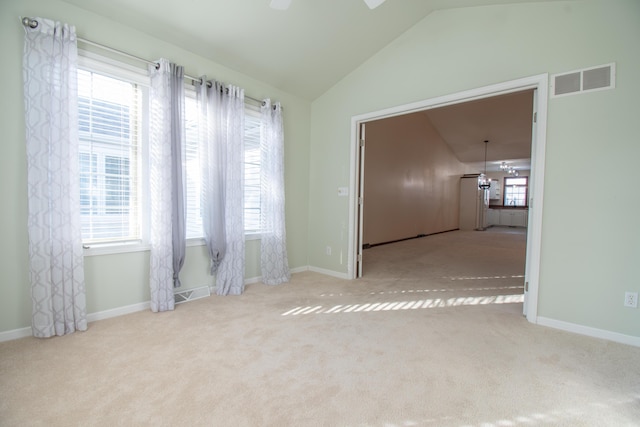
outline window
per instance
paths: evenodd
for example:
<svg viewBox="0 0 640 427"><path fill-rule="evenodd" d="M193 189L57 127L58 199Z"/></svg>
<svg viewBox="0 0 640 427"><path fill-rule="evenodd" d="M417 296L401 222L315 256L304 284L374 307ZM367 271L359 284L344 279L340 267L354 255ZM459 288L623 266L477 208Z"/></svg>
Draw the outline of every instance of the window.
<svg viewBox="0 0 640 427"><path fill-rule="evenodd" d="M186 235L188 239L202 238L204 236L200 203L200 169L198 145L198 110L195 93L192 89L186 91L185 108L185 143L186 147L184 164L186 181L186 202L187 206L186 217L187 231ZM260 108L250 105L245 105L245 117L244 142L245 146L244 167L244 220L245 234L258 234L260 230L260 194L261 190L260 173L260 139L261 123Z"/></svg>
<svg viewBox="0 0 640 427"><path fill-rule="evenodd" d="M245 147L244 170L244 223L245 233L254 234L261 232L260 220L261 186L260 164L261 154L260 144L261 128L261 118L259 108L251 106L245 106L245 128L244 139Z"/></svg>
<svg viewBox="0 0 640 427"><path fill-rule="evenodd" d="M201 211L201 185L200 162L198 146L199 135L198 122L198 110L195 91L191 90L185 90L185 143L186 147L185 152L185 158L183 163L185 179L186 193L185 197L186 207L186 239L201 238L204 236Z"/></svg>
<svg viewBox="0 0 640 427"><path fill-rule="evenodd" d="M141 146L140 133L142 114L142 94L137 84L101 74L85 69L78 69L79 148L80 198L82 237L84 243L88 243L139 240L141 231L139 198L140 150Z"/></svg>
<svg viewBox="0 0 640 427"><path fill-rule="evenodd" d="M146 181L148 105L148 77L145 71L109 60L96 59L90 54L81 55L78 74L79 137L80 141L79 164L80 202L83 245L136 243L144 243L148 230L146 209L149 201L143 196ZM185 148L184 165L186 189L186 222L188 239L199 239L203 237L202 217L200 209L200 172L198 114L195 92L190 84L185 91ZM248 104L245 108L245 174L244 213L245 233L256 235L260 233L260 134L261 120L259 107Z"/></svg>
<svg viewBox="0 0 640 427"><path fill-rule="evenodd" d="M506 177L504 180L504 206L527 206L528 177Z"/></svg>

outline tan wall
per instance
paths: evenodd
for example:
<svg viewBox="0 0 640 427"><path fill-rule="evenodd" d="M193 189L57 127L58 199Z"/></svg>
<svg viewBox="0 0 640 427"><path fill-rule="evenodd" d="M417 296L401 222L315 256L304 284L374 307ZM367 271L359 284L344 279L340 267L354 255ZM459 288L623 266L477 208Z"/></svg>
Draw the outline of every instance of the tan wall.
<svg viewBox="0 0 640 427"><path fill-rule="evenodd" d="M392 241L424 234L429 234L458 228L459 218L459 178L465 171L465 166L459 162L449 147L438 134L425 114L415 113L407 115L380 120L366 124L366 140L364 194L364 243L373 244Z"/></svg>

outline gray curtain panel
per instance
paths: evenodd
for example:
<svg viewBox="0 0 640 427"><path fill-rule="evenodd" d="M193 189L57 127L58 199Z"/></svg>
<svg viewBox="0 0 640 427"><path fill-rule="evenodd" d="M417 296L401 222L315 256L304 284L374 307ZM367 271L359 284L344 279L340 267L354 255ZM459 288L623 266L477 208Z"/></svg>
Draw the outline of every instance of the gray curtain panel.
<svg viewBox="0 0 640 427"><path fill-rule="evenodd" d="M182 167L183 134L184 89L182 68L164 59L159 59L157 68L154 64L149 66L150 80L149 170L150 174L149 190L150 194L150 270L151 310L155 312L173 310L175 301L173 288L180 285L178 275L184 261L186 242L185 243L184 183Z"/></svg>
<svg viewBox="0 0 640 427"><path fill-rule="evenodd" d="M261 272L263 284L275 285L290 281L290 275L286 244L285 201L284 174L284 138L282 108L279 102L272 104L270 99L264 99L261 111L261 205Z"/></svg>
<svg viewBox="0 0 640 427"><path fill-rule="evenodd" d="M220 141L224 141L224 128L222 100L223 96L221 84L216 82L208 83L204 75L196 85L197 99L199 110L199 121L198 126L200 134L201 148L200 158L201 164L201 207L204 237L210 260L210 275L215 275L226 253L225 216L225 188L224 183L227 165L225 145Z"/></svg>
<svg viewBox="0 0 640 427"><path fill-rule="evenodd" d="M244 174L244 91L240 88L214 81L207 83L206 77L201 77L201 84L197 86L197 92L200 111L200 121L198 125L201 133L201 174L202 184L201 207L205 240L211 262L211 273L216 275L216 291L218 295L240 295L244 289L244 272L245 258L243 196Z"/></svg>
<svg viewBox="0 0 640 427"><path fill-rule="evenodd" d="M171 126L171 165L172 217L173 277L174 287L181 287L179 275L184 263L186 248L186 206L184 202L185 184L183 167L184 149L184 81L184 68L171 62L170 66Z"/></svg>

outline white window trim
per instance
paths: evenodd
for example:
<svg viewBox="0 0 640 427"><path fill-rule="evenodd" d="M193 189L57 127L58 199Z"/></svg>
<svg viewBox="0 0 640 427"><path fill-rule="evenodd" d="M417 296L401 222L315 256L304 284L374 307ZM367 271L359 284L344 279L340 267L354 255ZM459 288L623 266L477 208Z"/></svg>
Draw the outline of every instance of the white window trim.
<svg viewBox="0 0 640 427"><path fill-rule="evenodd" d="M117 61L107 57L102 56L92 52L81 49L78 50L78 68L88 68L106 75L112 77L120 79L125 78L137 84L149 88L150 82L147 69L133 66L129 64Z"/></svg>
<svg viewBox="0 0 640 427"><path fill-rule="evenodd" d="M119 79L125 79L143 87L143 103L148 103L148 90L150 83L147 70L124 63L87 51L79 49L78 54L78 68L95 72ZM148 224L142 222L141 227L141 239L137 240L90 243L83 244L84 256L91 256L146 251L150 250ZM146 158L148 160L148 144L142 143L142 159L140 167L142 178L148 173ZM148 140L147 130L148 118L145 114L142 119L142 125L140 130L141 136L144 141ZM141 207L141 215L145 218L149 218L149 205L143 201ZM143 178L140 183L141 194L148 194L147 184Z"/></svg>

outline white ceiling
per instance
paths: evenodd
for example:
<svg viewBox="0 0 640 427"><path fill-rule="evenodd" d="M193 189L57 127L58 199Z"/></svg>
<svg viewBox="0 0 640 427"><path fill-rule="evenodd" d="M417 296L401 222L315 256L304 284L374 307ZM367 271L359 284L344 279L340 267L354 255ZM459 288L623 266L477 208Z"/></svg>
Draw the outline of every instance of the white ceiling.
<svg viewBox="0 0 640 427"><path fill-rule="evenodd" d="M501 162L507 162L518 170L530 170L533 104L533 89L438 108L424 111L440 135L449 145L460 161L468 164L479 172L484 171L485 140L490 141L486 144L487 152L487 171L498 171Z"/></svg>
<svg viewBox="0 0 640 427"><path fill-rule="evenodd" d="M533 89L415 112L407 114L426 116L442 139L447 143L459 161L469 166L468 173L479 173L484 171L485 144L487 148L487 172L500 171L500 163L505 162L519 171L530 170L533 103ZM379 120L391 123L399 118L395 116ZM489 141L486 145L485 140Z"/></svg>
<svg viewBox="0 0 640 427"><path fill-rule="evenodd" d="M104 16L195 53L275 87L309 100L314 100L366 60L433 11L443 9L498 4L530 2L532 0L390 0L371 11L362 0L293 0L291 7L284 12L269 8L269 0L62 0ZM74 23L81 37L82 23Z"/></svg>

